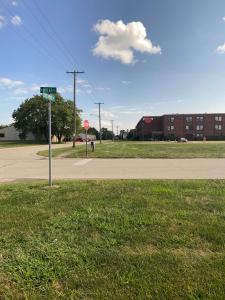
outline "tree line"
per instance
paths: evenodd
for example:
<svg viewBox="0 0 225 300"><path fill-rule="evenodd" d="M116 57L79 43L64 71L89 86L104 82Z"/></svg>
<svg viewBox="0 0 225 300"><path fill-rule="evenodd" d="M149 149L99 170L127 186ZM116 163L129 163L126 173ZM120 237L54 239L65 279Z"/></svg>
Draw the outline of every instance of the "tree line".
<svg viewBox="0 0 225 300"><path fill-rule="evenodd" d="M13 119L15 128L20 131L20 139L25 140L28 134L28 133L32 133L37 141L43 140L43 137L47 142L48 138L48 100L42 96L36 95L31 98L26 99L12 114ZM73 135L74 125L74 107L73 101L64 99L59 93L57 93L55 99L52 103L52 136L56 136L59 143L62 142L62 139L71 140ZM76 108L76 124L78 133L82 132L82 127L81 110ZM102 139L112 139L113 132L106 128L102 128ZM92 134L96 136L97 139L99 139L99 132L96 128L92 127L88 129L88 134Z"/></svg>

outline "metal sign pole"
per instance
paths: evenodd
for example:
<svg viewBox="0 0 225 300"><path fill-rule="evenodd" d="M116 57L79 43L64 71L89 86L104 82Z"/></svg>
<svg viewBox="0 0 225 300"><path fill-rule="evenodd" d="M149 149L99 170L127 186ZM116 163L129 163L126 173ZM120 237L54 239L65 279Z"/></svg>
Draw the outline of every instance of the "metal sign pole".
<svg viewBox="0 0 225 300"><path fill-rule="evenodd" d="M51 103L52 99L51 98L51 94L54 98L57 93L57 88L55 87L40 87L40 92L42 95L44 99L46 93L49 96L45 98L47 98L49 102L48 105L48 127L49 145L49 185L51 188L52 184L52 141L51 118Z"/></svg>
<svg viewBox="0 0 225 300"><path fill-rule="evenodd" d="M52 147L51 134L51 99L49 99L49 112L48 117L49 121L48 119L49 125L49 185L51 188L52 184L52 149L51 145Z"/></svg>
<svg viewBox="0 0 225 300"><path fill-rule="evenodd" d="M88 153L87 144L87 129L86 131L86 159L88 157Z"/></svg>

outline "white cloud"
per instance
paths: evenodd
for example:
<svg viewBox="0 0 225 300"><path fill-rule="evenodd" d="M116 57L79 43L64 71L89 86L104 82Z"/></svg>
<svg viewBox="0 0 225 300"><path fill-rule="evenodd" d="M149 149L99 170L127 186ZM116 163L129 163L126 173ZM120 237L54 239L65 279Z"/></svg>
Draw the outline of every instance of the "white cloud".
<svg viewBox="0 0 225 300"><path fill-rule="evenodd" d="M93 54L102 57L106 59L112 58L113 59L118 60L124 64L131 64L135 63L134 50L142 53L155 54L160 54L161 50L160 46L153 46L151 40L147 38L147 34L146 29L141 22L133 22L126 24L122 23L124 21L112 22L109 20L102 20L95 24L93 29L100 34L98 42L93 50Z"/></svg>
<svg viewBox="0 0 225 300"><path fill-rule="evenodd" d="M71 93L73 92L73 86L71 85L66 85L68 86L64 86L57 88L57 90L60 94Z"/></svg>
<svg viewBox="0 0 225 300"><path fill-rule="evenodd" d="M111 88L107 87L95 87L95 90L100 91L111 91Z"/></svg>
<svg viewBox="0 0 225 300"><path fill-rule="evenodd" d="M127 85L132 83L130 82L132 81L129 81L123 80L122 83L123 84Z"/></svg>
<svg viewBox="0 0 225 300"><path fill-rule="evenodd" d="M14 88L20 86L24 84L22 81L16 81L8 78L0 77L0 86L7 88Z"/></svg>
<svg viewBox="0 0 225 300"><path fill-rule="evenodd" d="M222 45L217 47L216 52L220 54L224 54L225 52L225 43Z"/></svg>
<svg viewBox="0 0 225 300"><path fill-rule="evenodd" d="M0 29L5 25L6 21L4 16L0 15Z"/></svg>
<svg viewBox="0 0 225 300"><path fill-rule="evenodd" d="M20 26L22 24L22 20L20 16L15 16L11 17L11 23L15 26Z"/></svg>
<svg viewBox="0 0 225 300"><path fill-rule="evenodd" d="M18 88L13 91L13 95L18 96L20 96L25 95L29 93L29 89L27 88Z"/></svg>
<svg viewBox="0 0 225 300"><path fill-rule="evenodd" d="M16 1L12 1L12 5L15 6L19 5L18 4Z"/></svg>

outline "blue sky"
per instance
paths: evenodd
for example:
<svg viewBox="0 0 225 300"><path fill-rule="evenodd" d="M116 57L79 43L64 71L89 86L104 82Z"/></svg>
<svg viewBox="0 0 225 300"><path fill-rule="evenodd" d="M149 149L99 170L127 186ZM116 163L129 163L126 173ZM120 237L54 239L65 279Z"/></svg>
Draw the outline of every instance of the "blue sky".
<svg viewBox="0 0 225 300"><path fill-rule="evenodd" d="M122 129L133 128L142 115L155 115L167 113L184 113L225 112L225 2L221 0L169 0L114 0L110 1L100 0L14 0L1 0L0 5L0 38L1 42L0 53L0 123L10 123L12 111L25 99L39 92L39 86L46 85L56 86L65 98L72 98L72 78L64 72L75 69L86 71L84 75L80 75L78 82L77 104L83 111L83 118L88 118L92 126L97 126L97 108L94 102L104 102L102 117L104 126L109 126L111 118L115 120L115 125Z"/></svg>

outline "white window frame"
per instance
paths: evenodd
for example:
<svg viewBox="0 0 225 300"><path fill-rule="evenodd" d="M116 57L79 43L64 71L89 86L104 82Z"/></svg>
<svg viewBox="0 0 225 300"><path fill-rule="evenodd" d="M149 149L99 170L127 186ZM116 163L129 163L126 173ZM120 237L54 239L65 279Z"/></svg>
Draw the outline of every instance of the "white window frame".
<svg viewBox="0 0 225 300"><path fill-rule="evenodd" d="M216 116L215 117L215 121L220 122L222 122L222 116L218 115Z"/></svg>
<svg viewBox="0 0 225 300"><path fill-rule="evenodd" d="M197 122L203 122L204 118L203 116L197 116L196 119Z"/></svg>
<svg viewBox="0 0 225 300"><path fill-rule="evenodd" d="M204 128L203 125L197 125L196 128L197 131L201 131L205 129Z"/></svg>
<svg viewBox="0 0 225 300"><path fill-rule="evenodd" d="M187 123L191 123L193 119L192 116L188 116L186 117L185 118L185 119Z"/></svg>
<svg viewBox="0 0 225 300"><path fill-rule="evenodd" d="M215 129L221 131L222 129L222 125L220 124L216 124L215 127Z"/></svg>

